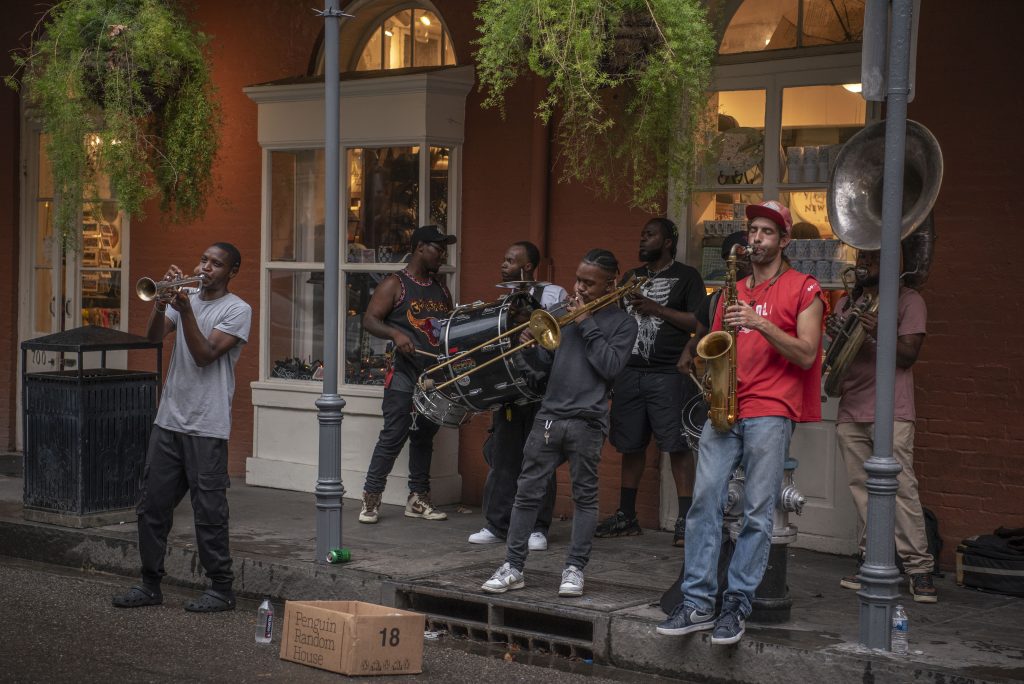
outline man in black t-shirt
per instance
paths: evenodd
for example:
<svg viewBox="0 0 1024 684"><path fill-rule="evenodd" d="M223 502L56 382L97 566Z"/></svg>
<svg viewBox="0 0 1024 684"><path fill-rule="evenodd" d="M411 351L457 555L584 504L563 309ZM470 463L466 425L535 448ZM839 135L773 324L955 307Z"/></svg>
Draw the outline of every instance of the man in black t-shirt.
<svg viewBox="0 0 1024 684"><path fill-rule="evenodd" d="M685 517L691 501L694 467L680 424L681 411L687 397L696 391L689 380L677 372L676 364L696 325L695 310L705 295L704 285L698 270L674 260L679 230L668 218L654 218L643 227L640 238L639 258L643 265L625 274L624 280L634 274L649 278L641 292L627 302L626 310L635 317L639 330L628 366L615 380L611 412L610 442L622 455L622 472L619 509L616 514L601 522L594 536L612 537L642 534L636 514L636 496L645 465L645 453L653 433L660 451L670 453L673 476L679 498L679 510L673 543L681 546L685 527Z"/></svg>

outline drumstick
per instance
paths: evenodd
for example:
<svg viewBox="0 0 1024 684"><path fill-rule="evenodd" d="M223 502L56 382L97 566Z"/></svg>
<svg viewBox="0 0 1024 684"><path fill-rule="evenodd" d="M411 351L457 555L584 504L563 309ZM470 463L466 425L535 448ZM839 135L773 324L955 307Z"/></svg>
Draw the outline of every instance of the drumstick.
<svg viewBox="0 0 1024 684"><path fill-rule="evenodd" d="M416 348L414 348L414 352L429 357L435 361L438 359L438 355Z"/></svg>
<svg viewBox="0 0 1024 684"><path fill-rule="evenodd" d="M699 389L703 389L703 385L696 377L691 371L688 375L693 381L697 386Z"/></svg>

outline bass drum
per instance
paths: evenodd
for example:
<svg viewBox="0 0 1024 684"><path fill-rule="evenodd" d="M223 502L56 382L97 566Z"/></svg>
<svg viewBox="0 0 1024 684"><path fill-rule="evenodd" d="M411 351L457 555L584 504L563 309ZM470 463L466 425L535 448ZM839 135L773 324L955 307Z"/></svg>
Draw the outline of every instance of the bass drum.
<svg viewBox="0 0 1024 684"><path fill-rule="evenodd" d="M682 410L682 430L693 453L697 455L702 430L707 420L708 414L708 408L702 393L698 393L687 401Z"/></svg>
<svg viewBox="0 0 1024 684"><path fill-rule="evenodd" d="M528 363L522 352L510 355L483 368L467 374L471 370L519 344L517 336L505 336L450 364L430 377L438 384L453 380L444 390L416 388L413 399L416 410L423 416L444 427L458 427L475 413L488 411L508 403L525 404L542 399L542 390L527 379ZM490 341L526 321L540 305L528 292L516 291L492 303L477 303L456 308L441 324L442 355L440 361Z"/></svg>

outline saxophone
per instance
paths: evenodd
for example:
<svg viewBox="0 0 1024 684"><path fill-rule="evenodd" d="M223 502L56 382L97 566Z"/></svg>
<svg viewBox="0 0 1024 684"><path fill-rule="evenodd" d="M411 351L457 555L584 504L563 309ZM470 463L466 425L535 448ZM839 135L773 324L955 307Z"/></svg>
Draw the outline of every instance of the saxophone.
<svg viewBox="0 0 1024 684"><path fill-rule="evenodd" d="M704 398L708 406L708 417L714 429L720 432L728 432L738 420L736 363L737 333L735 325L725 328L723 320L723 330L712 332L704 337L697 346L697 354L706 361L703 383ZM722 291L725 298L723 305L723 312L737 303L737 248L743 249L738 245L733 245L727 261L727 270Z"/></svg>

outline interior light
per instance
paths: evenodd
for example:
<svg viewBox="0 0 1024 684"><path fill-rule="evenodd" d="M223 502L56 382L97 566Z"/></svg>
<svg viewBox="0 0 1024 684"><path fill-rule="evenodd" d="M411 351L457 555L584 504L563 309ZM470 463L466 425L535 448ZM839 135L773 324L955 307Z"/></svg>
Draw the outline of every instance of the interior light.
<svg viewBox="0 0 1024 684"><path fill-rule="evenodd" d="M392 31L389 29L385 29L384 31L384 35L388 37L392 37L393 35Z"/></svg>
<svg viewBox="0 0 1024 684"><path fill-rule="evenodd" d="M771 40L770 36L769 38L766 38L764 42L765 46L767 46L770 44Z"/></svg>
<svg viewBox="0 0 1024 684"><path fill-rule="evenodd" d="M430 18L426 15L421 15L420 18L421 23L425 25L426 26L430 26L431 22Z"/></svg>
<svg viewBox="0 0 1024 684"><path fill-rule="evenodd" d="M847 84L843 84L843 88L852 93L862 93L862 83L849 83Z"/></svg>

